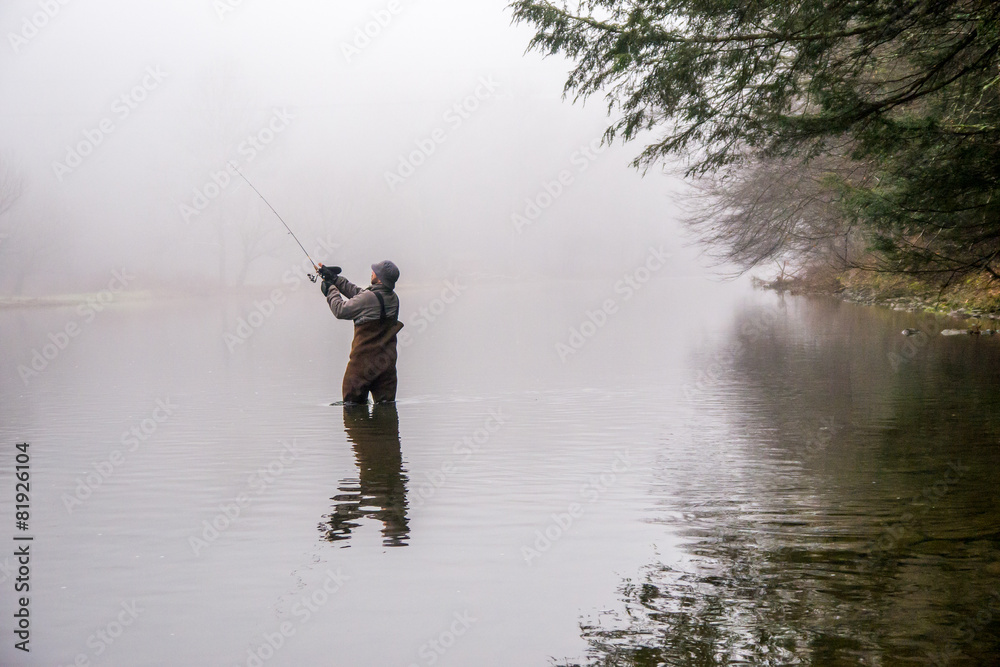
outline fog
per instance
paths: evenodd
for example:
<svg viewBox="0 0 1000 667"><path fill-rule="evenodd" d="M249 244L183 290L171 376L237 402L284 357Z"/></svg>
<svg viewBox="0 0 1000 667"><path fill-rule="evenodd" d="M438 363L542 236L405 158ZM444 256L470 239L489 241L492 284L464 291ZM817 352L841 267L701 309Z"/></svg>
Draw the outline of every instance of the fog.
<svg viewBox="0 0 1000 667"><path fill-rule="evenodd" d="M87 3L15 0L2 5L0 145L6 187L19 186L21 194L0 217L0 295L66 294L104 288L114 270L128 269L134 289L193 291L275 283L308 261L267 206L228 164L233 164L256 186L318 261L343 266L347 275L363 282L370 262L391 257L414 284L450 277L541 280L614 277L640 263L651 246L674 253L673 274L701 273L681 241L676 203L677 181L659 172L643 176L628 165L642 144L604 146L599 142L609 119L602 98L578 104L561 98L568 62L525 52L531 31L511 24L507 3L436 0L335 3L220 0Z"/></svg>
<svg viewBox="0 0 1000 667"><path fill-rule="evenodd" d="M333 4L298 0L7 0L0 5L0 406L0 523L13 538L0 558L0 665L348 665L869 664L925 663L962 652L975 664L996 663L1000 637L982 615L996 609L1000 350L997 336L939 336L948 318L755 289L707 267L681 223L687 186L670 171L629 167L650 138L606 147L607 103L562 99L569 62L525 52L532 31L511 24L505 0L377 0ZM317 262L342 266L347 280L366 285L373 261L394 260L402 277L374 287L386 311L355 317L304 278L311 265L274 210ZM395 405L349 405L361 379Z"/></svg>

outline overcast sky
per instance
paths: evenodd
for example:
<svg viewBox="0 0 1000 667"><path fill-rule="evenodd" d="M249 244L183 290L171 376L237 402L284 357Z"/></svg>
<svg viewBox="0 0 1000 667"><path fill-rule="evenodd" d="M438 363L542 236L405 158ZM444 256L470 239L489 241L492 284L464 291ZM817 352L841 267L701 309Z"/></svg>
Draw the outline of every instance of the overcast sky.
<svg viewBox="0 0 1000 667"><path fill-rule="evenodd" d="M681 246L672 178L652 172L644 178L627 164L641 150L641 144L600 149L597 142L609 122L602 99L584 105L560 98L569 62L524 52L532 31L511 25L505 1L430 0L320 3L299 0L11 0L0 6L0 154L19 168L25 194L4 219L4 286L17 271L29 271L26 290L52 279L35 270L38 257L84 281L124 262L142 269L150 282L218 278L272 281L301 254L263 203L226 165L235 164L262 192L311 251L333 238L339 246L328 262L356 269L388 256L405 268L408 276L439 276L457 272L536 277L574 277L598 268L612 272L641 258L649 245Z"/></svg>

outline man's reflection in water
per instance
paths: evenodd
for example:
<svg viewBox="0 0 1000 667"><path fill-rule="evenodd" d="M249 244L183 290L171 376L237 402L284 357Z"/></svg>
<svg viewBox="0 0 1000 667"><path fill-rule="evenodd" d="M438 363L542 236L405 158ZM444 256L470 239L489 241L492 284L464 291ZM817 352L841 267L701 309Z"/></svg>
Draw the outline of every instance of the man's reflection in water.
<svg viewBox="0 0 1000 667"><path fill-rule="evenodd" d="M406 546L409 535L406 513L406 472L403 468L396 406L390 402L371 406L363 404L343 405L345 430L353 446L359 471L359 479L344 479L338 487L339 494L333 497L333 510L319 526L324 538L332 542L344 541L343 547L347 547L351 531L360 526L359 519L366 517L376 519L383 523L383 545L388 546Z"/></svg>

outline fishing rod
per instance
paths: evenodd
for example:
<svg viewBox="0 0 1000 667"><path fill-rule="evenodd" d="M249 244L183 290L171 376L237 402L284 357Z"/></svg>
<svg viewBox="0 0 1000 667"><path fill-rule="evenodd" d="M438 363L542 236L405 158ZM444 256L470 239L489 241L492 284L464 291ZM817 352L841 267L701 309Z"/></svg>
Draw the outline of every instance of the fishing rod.
<svg viewBox="0 0 1000 667"><path fill-rule="evenodd" d="M306 249L274 208L266 199L262 194L237 167L234 163L230 162L228 163L258 195L269 207L303 251L318 275L323 264L318 265L311 257ZM318 277L313 274L307 274L310 281L315 283Z"/></svg>

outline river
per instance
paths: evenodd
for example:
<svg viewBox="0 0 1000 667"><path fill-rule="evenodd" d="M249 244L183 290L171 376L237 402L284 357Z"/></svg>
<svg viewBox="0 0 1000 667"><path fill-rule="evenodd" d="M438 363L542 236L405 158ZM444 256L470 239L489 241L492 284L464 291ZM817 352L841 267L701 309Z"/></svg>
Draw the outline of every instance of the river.
<svg viewBox="0 0 1000 667"><path fill-rule="evenodd" d="M334 320L314 287L229 296L112 303L92 312L72 306L0 309L3 354L0 474L5 538L30 535L30 655L14 649L16 542L3 549L0 663L7 665L758 665L1000 665L1000 337L899 335L908 326L935 332L947 321L820 298L790 297L680 276L660 276L627 291L607 282L530 284L470 279L401 288L406 336L401 343L397 405L347 410L337 402L352 327ZM14 530L15 445L24 441L30 454L30 520L25 531Z"/></svg>

